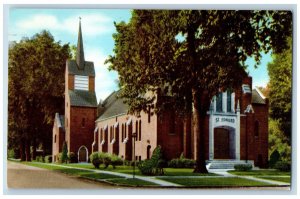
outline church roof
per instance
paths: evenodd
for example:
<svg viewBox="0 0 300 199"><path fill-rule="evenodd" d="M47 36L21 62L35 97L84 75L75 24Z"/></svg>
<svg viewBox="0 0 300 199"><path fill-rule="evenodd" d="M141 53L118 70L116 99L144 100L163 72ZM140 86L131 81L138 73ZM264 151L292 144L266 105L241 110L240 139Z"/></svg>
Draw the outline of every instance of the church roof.
<svg viewBox="0 0 300 199"><path fill-rule="evenodd" d="M79 69L75 60L68 60L67 62L68 70L69 74L75 75L90 76L95 76L94 64L93 62L85 61L84 68L83 70Z"/></svg>
<svg viewBox="0 0 300 199"><path fill-rule="evenodd" d="M100 114L99 118L95 121L100 121L111 117L114 116L123 114L127 114L128 109L128 105L125 104L121 98L117 98L119 91L115 91L109 95L104 101L101 106L103 109Z"/></svg>
<svg viewBox="0 0 300 199"><path fill-rule="evenodd" d="M265 99L265 97L261 94L259 90L255 89L253 89L252 92L252 103L257 104L266 104Z"/></svg>
<svg viewBox="0 0 300 199"><path fill-rule="evenodd" d="M97 107L97 101L96 97L95 92L90 91L78 90L69 90L68 93L69 93L70 101L71 106L75 106L92 107Z"/></svg>

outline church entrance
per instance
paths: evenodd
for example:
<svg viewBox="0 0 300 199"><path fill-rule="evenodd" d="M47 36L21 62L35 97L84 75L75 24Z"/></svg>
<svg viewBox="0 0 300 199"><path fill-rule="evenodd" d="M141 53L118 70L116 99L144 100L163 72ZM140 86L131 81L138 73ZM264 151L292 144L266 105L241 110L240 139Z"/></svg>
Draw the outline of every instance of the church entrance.
<svg viewBox="0 0 300 199"><path fill-rule="evenodd" d="M235 148L234 135L234 131L233 129L223 128L215 128L214 131L214 159L234 159L235 157Z"/></svg>
<svg viewBox="0 0 300 199"><path fill-rule="evenodd" d="M81 162L87 162L88 160L88 152L86 147L85 146L81 146L79 149L78 154L78 161Z"/></svg>

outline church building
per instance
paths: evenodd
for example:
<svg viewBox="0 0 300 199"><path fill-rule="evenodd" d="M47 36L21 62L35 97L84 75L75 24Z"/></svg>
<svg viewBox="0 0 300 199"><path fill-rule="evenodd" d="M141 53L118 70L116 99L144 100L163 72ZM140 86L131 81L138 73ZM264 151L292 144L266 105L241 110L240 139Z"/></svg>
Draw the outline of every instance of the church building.
<svg viewBox="0 0 300 199"><path fill-rule="evenodd" d="M137 116L128 114L128 106L117 96L119 91L114 92L98 105L95 93L95 74L93 62L85 61L84 56L81 28L79 23L79 30L76 60L67 60L65 79L66 83L65 98L65 116L56 113L53 130L53 160L57 162L57 154L62 151L62 143L66 141L69 152L74 152L78 157L78 162L87 162L90 154L97 151L115 154L125 160L144 160L150 158L154 149L159 145L162 147L164 158L168 160L179 157L182 152L185 157L195 159L192 120L189 129L185 126L181 117L177 116L172 107L162 112L156 114L150 106L147 112L142 112ZM268 159L268 111L269 103L267 98L256 88L252 88L252 77L246 77L239 89L220 93L212 98L210 108L205 119L205 153L209 168L221 168L238 163L249 162L258 167L267 167ZM157 102L164 100L164 96L157 93Z"/></svg>

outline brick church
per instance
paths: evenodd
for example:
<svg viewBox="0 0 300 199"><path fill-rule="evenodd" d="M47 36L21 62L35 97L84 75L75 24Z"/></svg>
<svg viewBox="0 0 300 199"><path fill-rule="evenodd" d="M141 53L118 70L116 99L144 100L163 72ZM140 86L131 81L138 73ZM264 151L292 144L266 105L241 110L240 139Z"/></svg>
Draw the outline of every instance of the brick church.
<svg viewBox="0 0 300 199"><path fill-rule="evenodd" d="M79 162L87 162L90 154L97 151L115 154L125 160L142 160L150 158L154 149L159 145L162 147L165 159L178 158L183 151L185 157L194 158L194 144L192 128L185 129L181 118L176 116L172 109L156 114L150 109L146 112L141 112L139 117L127 114L128 108L121 98L117 98L118 91L114 92L98 105L95 93L95 74L93 62L85 61L81 28L80 22L79 29L76 59L66 61L65 82L65 116L56 113L53 129L53 160L57 162L57 154L62 151L63 142L66 141L69 152L74 152L77 156ZM260 167L266 167L268 160L268 99L256 88L252 89L252 77L246 77L239 89L220 93L211 100L211 105L205 120L205 153L209 167L213 168L213 163L218 161L238 163L246 161ZM163 96L157 95L157 101L163 100Z"/></svg>

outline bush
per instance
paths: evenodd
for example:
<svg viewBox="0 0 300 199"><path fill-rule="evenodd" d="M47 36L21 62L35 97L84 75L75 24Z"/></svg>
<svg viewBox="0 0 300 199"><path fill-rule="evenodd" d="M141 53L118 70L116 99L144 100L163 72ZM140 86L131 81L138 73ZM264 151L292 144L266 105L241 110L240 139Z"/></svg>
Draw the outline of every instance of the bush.
<svg viewBox="0 0 300 199"><path fill-rule="evenodd" d="M68 154L67 143L65 142L63 143L62 152L61 159L61 163L67 163L68 159Z"/></svg>
<svg viewBox="0 0 300 199"><path fill-rule="evenodd" d="M280 171L284 171L286 172L291 171L291 164L290 162L278 161L274 166L274 168Z"/></svg>
<svg viewBox="0 0 300 199"><path fill-rule="evenodd" d="M101 162L98 153L99 155L99 152L95 152L91 154L89 158L90 158L91 163L93 164L95 168L99 169L99 167L102 162Z"/></svg>
<svg viewBox="0 0 300 199"><path fill-rule="evenodd" d="M234 169L237 171L247 171L252 170L252 164L236 164L235 166L234 164Z"/></svg>
<svg viewBox="0 0 300 199"><path fill-rule="evenodd" d="M110 154L106 153L101 153L101 151L98 155L101 163L104 164L104 168L107 168L111 162L111 159Z"/></svg>
<svg viewBox="0 0 300 199"><path fill-rule="evenodd" d="M68 153L68 159L69 163L77 163L78 161L77 155L73 152L69 152L71 153Z"/></svg>
<svg viewBox="0 0 300 199"><path fill-rule="evenodd" d="M280 155L278 151L278 150L275 149L270 156L270 158L269 165L272 169L279 160L280 162L281 157L280 159Z"/></svg>
<svg viewBox="0 0 300 199"><path fill-rule="evenodd" d="M119 157L117 155L113 154L112 156L111 154L111 164L115 170L116 166L122 165L123 164L123 160Z"/></svg>
<svg viewBox="0 0 300 199"><path fill-rule="evenodd" d="M45 155L44 161L45 159L45 163L52 163L52 155L48 155L46 157Z"/></svg>
<svg viewBox="0 0 300 199"><path fill-rule="evenodd" d="M180 157L181 158L173 159L172 160L168 162L168 167L175 168L194 168L194 167L196 163L196 161L191 159L187 159L183 156L183 152Z"/></svg>
<svg viewBox="0 0 300 199"><path fill-rule="evenodd" d="M58 163L62 163L62 153L58 153L57 156L57 161Z"/></svg>
<svg viewBox="0 0 300 199"><path fill-rule="evenodd" d="M166 163L165 162L162 157L162 151L160 146L158 146L154 149L153 154L150 160L141 161L138 166L138 167L142 174L147 175L163 175L164 173L163 168L164 168Z"/></svg>
<svg viewBox="0 0 300 199"><path fill-rule="evenodd" d="M42 156L36 156L36 161L39 162L44 162L44 157Z"/></svg>
<svg viewBox="0 0 300 199"><path fill-rule="evenodd" d="M15 154L14 149L10 149L7 151L8 155L7 153L7 158L15 158Z"/></svg>

